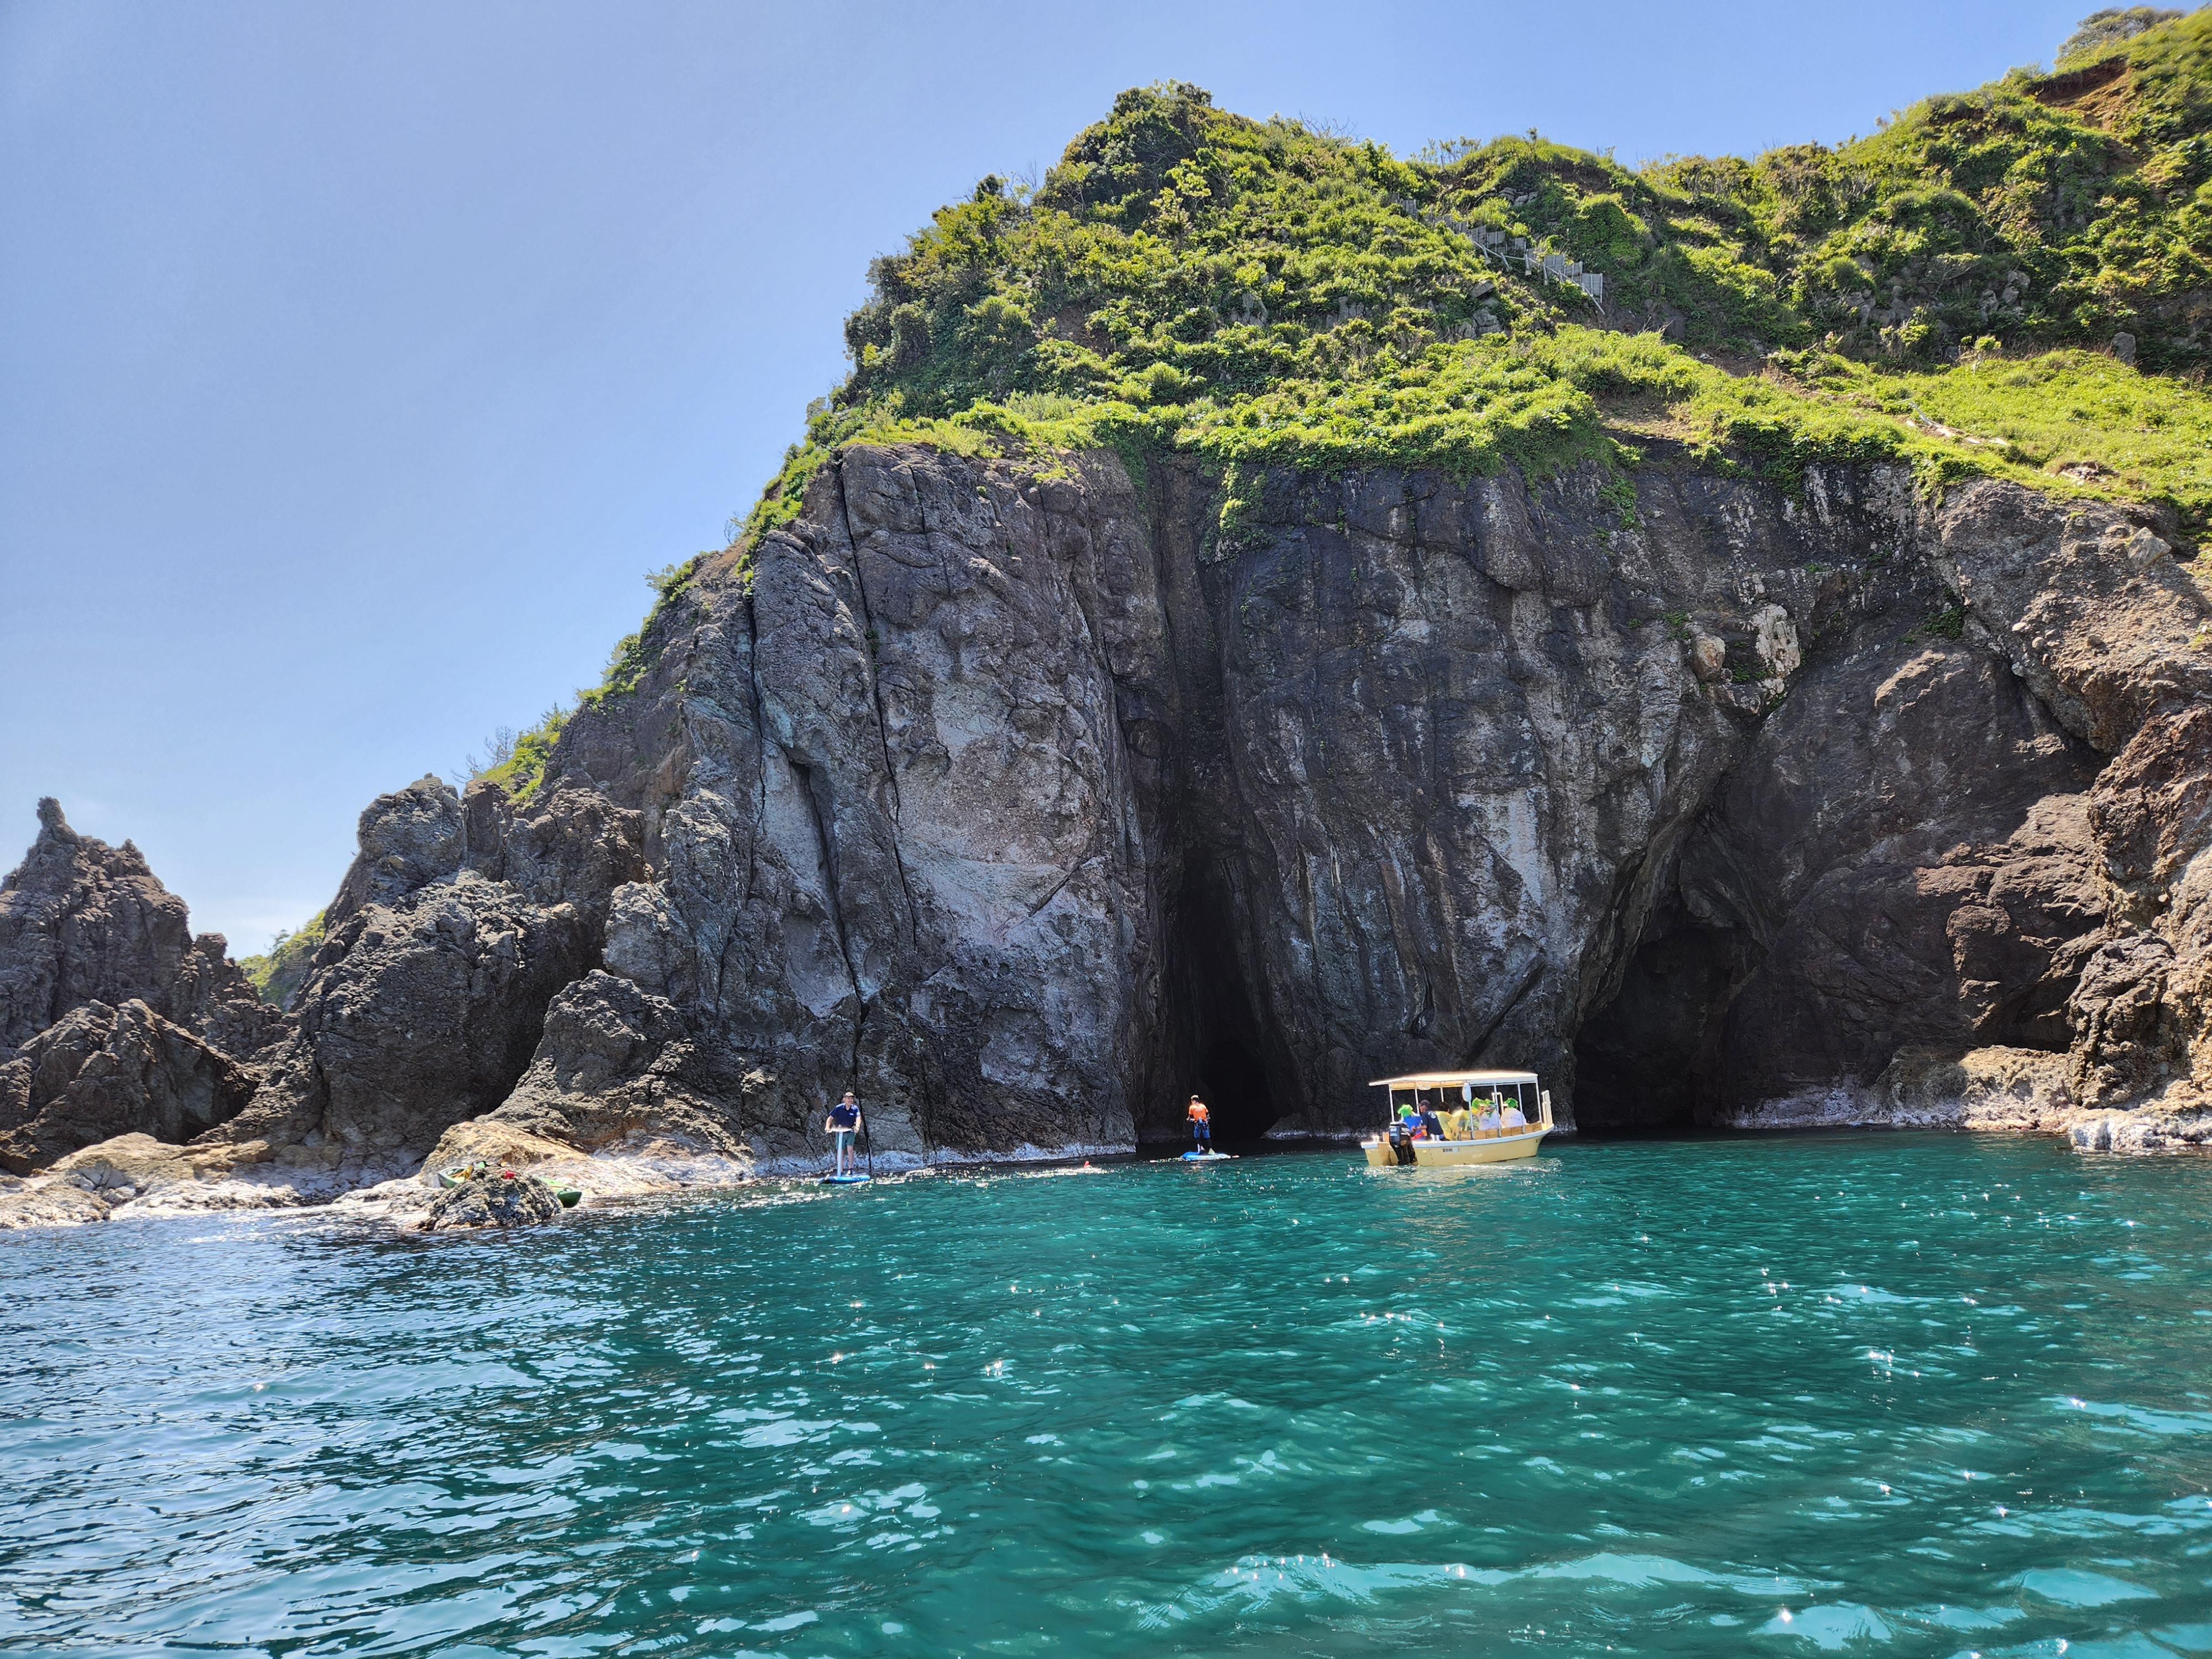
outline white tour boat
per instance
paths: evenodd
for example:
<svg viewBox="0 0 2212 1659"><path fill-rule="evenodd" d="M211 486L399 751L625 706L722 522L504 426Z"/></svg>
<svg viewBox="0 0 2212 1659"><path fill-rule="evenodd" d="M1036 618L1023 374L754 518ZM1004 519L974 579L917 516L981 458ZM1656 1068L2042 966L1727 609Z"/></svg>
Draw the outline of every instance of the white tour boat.
<svg viewBox="0 0 2212 1659"><path fill-rule="evenodd" d="M1534 1073L1496 1071L1427 1072L1377 1080L1370 1085L1386 1090L1386 1126L1382 1133L1360 1143L1370 1165L1435 1167L1500 1162L1531 1157L1553 1126L1550 1097ZM1406 1095L1418 1112L1433 1112L1445 1131L1440 1138L1425 1128L1401 1124L1398 1108Z"/></svg>

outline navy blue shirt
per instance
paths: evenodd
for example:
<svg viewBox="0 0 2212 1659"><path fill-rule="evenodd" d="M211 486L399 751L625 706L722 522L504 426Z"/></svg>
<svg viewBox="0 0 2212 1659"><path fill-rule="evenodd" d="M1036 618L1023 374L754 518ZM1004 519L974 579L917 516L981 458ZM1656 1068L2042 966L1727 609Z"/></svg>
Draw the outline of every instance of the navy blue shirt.
<svg viewBox="0 0 2212 1659"><path fill-rule="evenodd" d="M856 1127L860 1109L855 1104L842 1103L831 1108L830 1119L832 1127L838 1129L853 1129Z"/></svg>

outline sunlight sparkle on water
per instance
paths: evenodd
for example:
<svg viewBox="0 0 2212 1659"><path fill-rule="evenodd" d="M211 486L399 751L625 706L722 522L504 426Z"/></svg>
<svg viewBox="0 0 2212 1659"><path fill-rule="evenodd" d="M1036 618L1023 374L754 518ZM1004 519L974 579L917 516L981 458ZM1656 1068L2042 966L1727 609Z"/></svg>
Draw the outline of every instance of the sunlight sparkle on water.
<svg viewBox="0 0 2212 1659"><path fill-rule="evenodd" d="M315 1218L134 1222L0 1241L11 1294L0 1307L0 1651L118 1654L940 1655L1602 1652L1694 1655L1754 1635L1753 1650L2037 1654L2212 1651L2212 1329L2203 1218L2212 1212L2212 1158L2088 1159L2042 1140L1889 1133L1563 1145L1531 1164L1457 1171L1375 1170L1338 1152L1251 1157L1206 1171L1123 1164L1086 1182L921 1176L799 1203L769 1184L722 1200L580 1212L534 1236L428 1240Z"/></svg>

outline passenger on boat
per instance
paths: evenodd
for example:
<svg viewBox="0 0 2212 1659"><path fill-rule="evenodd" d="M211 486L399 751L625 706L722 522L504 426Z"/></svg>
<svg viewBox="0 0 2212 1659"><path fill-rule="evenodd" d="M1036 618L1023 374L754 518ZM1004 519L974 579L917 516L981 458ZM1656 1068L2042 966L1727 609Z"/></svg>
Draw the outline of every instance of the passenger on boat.
<svg viewBox="0 0 2212 1659"><path fill-rule="evenodd" d="M1504 1128L1510 1131L1527 1127L1528 1120L1517 1102L1508 1102L1501 1116L1501 1124Z"/></svg>
<svg viewBox="0 0 2212 1659"><path fill-rule="evenodd" d="M1439 1139L1445 1139L1443 1126L1434 1105L1423 1105L1420 1120L1423 1129L1429 1137Z"/></svg>
<svg viewBox="0 0 2212 1659"><path fill-rule="evenodd" d="M1497 1097L1493 1096L1486 1102L1479 1120L1479 1127L1486 1132L1496 1131L1500 1126L1501 1121Z"/></svg>
<svg viewBox="0 0 2212 1659"><path fill-rule="evenodd" d="M1186 1115L1194 1138L1194 1150L1201 1152L1211 1152L1210 1119L1209 1109L1198 1096L1194 1095L1190 1098Z"/></svg>

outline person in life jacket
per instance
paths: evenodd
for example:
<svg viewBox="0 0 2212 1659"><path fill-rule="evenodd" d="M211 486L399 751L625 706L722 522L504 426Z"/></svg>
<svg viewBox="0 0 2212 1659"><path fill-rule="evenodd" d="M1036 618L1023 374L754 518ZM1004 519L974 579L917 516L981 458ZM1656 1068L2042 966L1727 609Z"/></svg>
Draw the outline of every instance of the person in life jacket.
<svg viewBox="0 0 2212 1659"><path fill-rule="evenodd" d="M1210 1115L1207 1106L1194 1094L1190 1097L1187 1115L1194 1139L1194 1150L1201 1152L1211 1152Z"/></svg>
<svg viewBox="0 0 2212 1659"><path fill-rule="evenodd" d="M854 1136L861 1121L861 1113L854 1093L848 1090L840 1103L831 1108L824 1126L825 1132L833 1135L836 1149L836 1174L842 1175L847 1172Z"/></svg>

